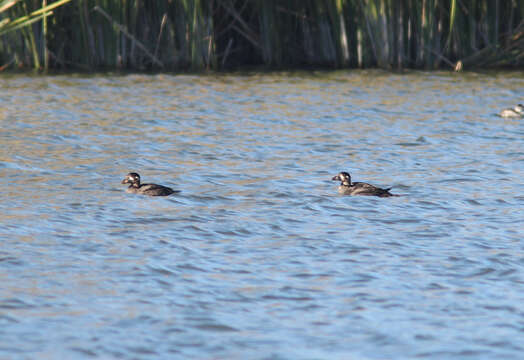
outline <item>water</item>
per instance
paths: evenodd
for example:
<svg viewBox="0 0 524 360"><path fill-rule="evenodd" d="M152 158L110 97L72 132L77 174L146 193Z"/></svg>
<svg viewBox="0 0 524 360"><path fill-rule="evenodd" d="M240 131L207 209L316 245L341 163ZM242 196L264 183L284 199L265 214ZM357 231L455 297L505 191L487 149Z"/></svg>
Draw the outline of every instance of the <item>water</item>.
<svg viewBox="0 0 524 360"><path fill-rule="evenodd" d="M5 76L1 78L0 219L0 359L161 359L184 358L213 359L521 359L524 348L523 220L524 216L524 119L501 119L496 112L523 101L524 76L523 72L478 74L422 73L352 72L201 76L55 76L49 77ZM351 172L354 181L367 181L403 196L394 198L339 197L331 177L343 170ZM128 194L120 182L128 171L140 172L144 182L156 182L181 190L181 194L161 199Z"/></svg>

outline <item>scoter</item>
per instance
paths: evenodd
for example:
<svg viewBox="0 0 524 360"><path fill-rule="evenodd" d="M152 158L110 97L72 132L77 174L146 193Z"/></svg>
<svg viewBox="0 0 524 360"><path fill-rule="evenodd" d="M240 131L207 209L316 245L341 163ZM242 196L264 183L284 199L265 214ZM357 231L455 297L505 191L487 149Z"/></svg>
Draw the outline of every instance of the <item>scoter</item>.
<svg viewBox="0 0 524 360"><path fill-rule="evenodd" d="M122 184L131 184L125 191L129 193L142 194L152 196L167 196L172 194L178 192L168 187L160 185L154 184L140 184L140 175L137 173L131 172L133 173L128 173L122 182Z"/></svg>
<svg viewBox="0 0 524 360"><path fill-rule="evenodd" d="M400 196L391 193L388 191L392 188L383 189L372 185L367 183L359 182L351 182L351 177L349 173L345 172L341 172L332 178L333 181L341 181L341 185L337 188L339 193L345 195L357 195L372 196L385 197Z"/></svg>

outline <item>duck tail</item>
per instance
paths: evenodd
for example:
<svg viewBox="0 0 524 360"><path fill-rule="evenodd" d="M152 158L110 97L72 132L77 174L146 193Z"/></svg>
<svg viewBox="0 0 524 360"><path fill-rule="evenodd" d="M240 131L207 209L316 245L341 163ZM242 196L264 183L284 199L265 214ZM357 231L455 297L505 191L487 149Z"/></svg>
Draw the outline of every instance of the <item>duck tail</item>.
<svg viewBox="0 0 524 360"><path fill-rule="evenodd" d="M393 188L389 187L391 188L386 188L384 192L383 197L400 197L401 195L394 194L390 193L390 190Z"/></svg>

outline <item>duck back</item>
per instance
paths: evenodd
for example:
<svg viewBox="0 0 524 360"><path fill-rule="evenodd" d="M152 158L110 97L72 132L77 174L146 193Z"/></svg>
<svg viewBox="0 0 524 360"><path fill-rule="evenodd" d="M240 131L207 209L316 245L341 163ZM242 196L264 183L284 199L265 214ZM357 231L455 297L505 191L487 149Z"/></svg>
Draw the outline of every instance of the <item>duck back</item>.
<svg viewBox="0 0 524 360"><path fill-rule="evenodd" d="M130 186L126 191L129 193L142 194L152 196L167 196L176 192L172 189L161 185L153 184L142 184L138 187Z"/></svg>

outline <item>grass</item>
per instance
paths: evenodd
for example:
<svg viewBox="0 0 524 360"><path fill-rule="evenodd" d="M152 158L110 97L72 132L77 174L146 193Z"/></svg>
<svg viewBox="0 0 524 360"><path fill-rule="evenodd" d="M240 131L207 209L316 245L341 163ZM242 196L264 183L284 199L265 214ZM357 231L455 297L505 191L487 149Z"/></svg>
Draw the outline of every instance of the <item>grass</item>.
<svg viewBox="0 0 524 360"><path fill-rule="evenodd" d="M0 0L0 64L19 67L98 70L111 69L169 71L227 70L242 67L290 68L313 67L333 68L376 67L387 69L418 68L424 69L453 68L460 64L463 68L482 67L520 67L524 65L524 0L319 0L118 0Z"/></svg>

